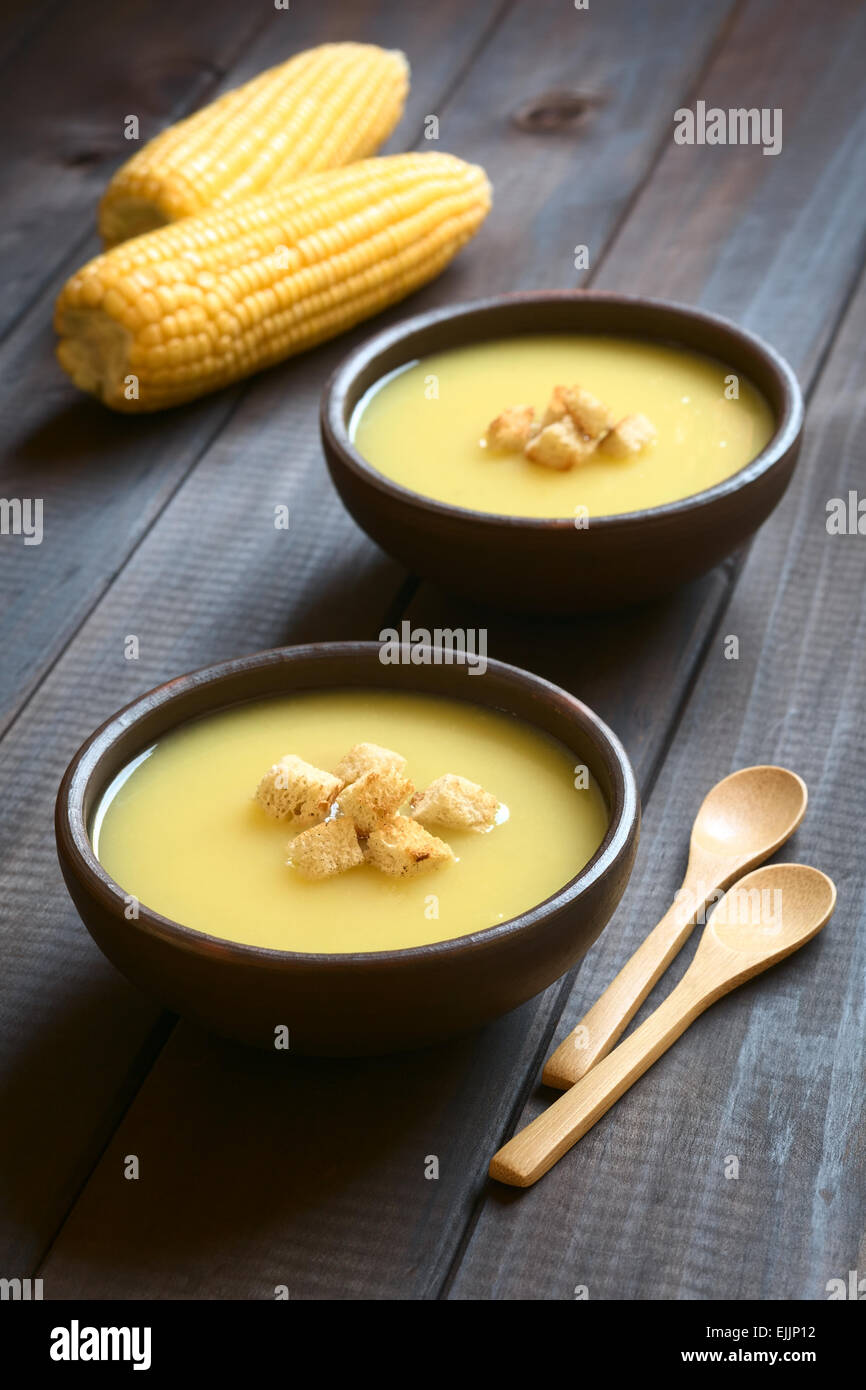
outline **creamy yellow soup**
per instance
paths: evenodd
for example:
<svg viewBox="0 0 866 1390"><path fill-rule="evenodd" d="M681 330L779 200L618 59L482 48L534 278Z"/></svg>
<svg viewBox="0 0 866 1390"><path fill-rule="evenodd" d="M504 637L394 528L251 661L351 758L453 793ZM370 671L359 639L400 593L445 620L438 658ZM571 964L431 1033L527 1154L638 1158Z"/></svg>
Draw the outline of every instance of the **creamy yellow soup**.
<svg viewBox="0 0 866 1390"><path fill-rule="evenodd" d="M722 363L687 350L646 341L579 335L526 336L459 347L412 363L374 385L356 407L350 430L358 451L378 471L403 486L437 500L475 510L530 517L602 516L644 509L693 495L732 475L759 454L775 430L770 405L749 381ZM616 420L628 414L645 414L656 427L657 441L625 461L594 454L590 461L562 473L528 461L523 455L498 453L481 445L488 424L508 405L532 404L540 416L556 384L578 384L611 407Z"/></svg>
<svg viewBox="0 0 866 1390"><path fill-rule="evenodd" d="M98 859L123 890L148 907L187 926L231 941L304 952L358 952L416 946L491 927L541 903L580 871L604 839L609 818L599 788L575 772L575 757L561 744L519 720L465 702L398 693L349 690L282 697L241 706L177 728L123 771L104 795L93 824L93 843ZM329 771L354 744L367 741L395 749L408 759L407 773L419 790L444 772L456 772L482 785L501 801L500 823L485 833L431 829L451 845L457 861L409 880L392 879L367 864L328 879L308 882L286 863L291 830L270 818L252 797L260 777L275 760L290 751Z"/></svg>

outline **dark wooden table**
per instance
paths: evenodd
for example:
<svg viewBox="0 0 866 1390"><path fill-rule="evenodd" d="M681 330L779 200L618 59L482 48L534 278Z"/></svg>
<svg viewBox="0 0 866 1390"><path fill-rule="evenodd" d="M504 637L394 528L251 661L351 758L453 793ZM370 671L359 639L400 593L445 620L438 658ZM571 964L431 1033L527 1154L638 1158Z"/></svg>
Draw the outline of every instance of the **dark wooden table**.
<svg viewBox="0 0 866 1390"><path fill-rule="evenodd" d="M866 245L866 10L854 0L593 1L588 12L557 2L294 0L288 11L215 0L174 0L156 9L126 0L7 0L0 25L3 238L0 363L4 496L44 498L44 543L0 536L0 698L2 961L0 968L2 1273L43 1277L45 1297L271 1298L280 1284L295 1298L571 1299L582 1285L592 1299L827 1298L827 1281L866 1269L864 1238L864 731L866 535L827 533L827 500L866 490L866 294L861 277ZM791 490L749 550L663 603L577 623L518 622L444 598L398 569L347 518L326 476L317 434L317 398L328 372L372 326L192 407L152 418L117 418L75 392L53 361L52 302L65 277L96 250L95 205L109 172L124 157L123 117L135 112L146 137L224 87L305 46L340 37L404 47L413 63L412 97L390 149L423 145L424 116L439 115L441 147L484 164L495 186L495 208L481 236L440 280L389 316L511 288L596 286L676 298L721 311L768 337L793 363L809 396L806 447ZM488 627L491 654L552 677L595 707L623 738L638 773L646 819L635 873L620 910L578 972L480 1034L425 1053L362 1061L287 1063L210 1038L141 997L99 955L66 897L55 859L51 818L57 780L80 741L116 707L173 674L256 649L311 639L369 638L403 615L428 625ZM539 1066L659 917L681 879L689 824L706 788L732 768L782 761L810 784L809 816L787 855L825 868L839 884L839 910L817 942L711 1010L541 1184L522 1195L487 1183L490 1153L544 1103ZM783 108L784 150L675 145L673 112L700 99L721 107ZM685 970L691 945L645 1007L645 1013ZM292 532L273 530L273 506L291 506ZM559 89L583 98L553 110L546 94ZM573 268L577 244L589 247L589 271ZM128 1154L139 1156L140 1180L123 1178ZM127 635L139 637L140 659L124 659ZM439 1157L439 1180L424 1178L427 1155ZM723 654L730 634L739 637L739 660Z"/></svg>

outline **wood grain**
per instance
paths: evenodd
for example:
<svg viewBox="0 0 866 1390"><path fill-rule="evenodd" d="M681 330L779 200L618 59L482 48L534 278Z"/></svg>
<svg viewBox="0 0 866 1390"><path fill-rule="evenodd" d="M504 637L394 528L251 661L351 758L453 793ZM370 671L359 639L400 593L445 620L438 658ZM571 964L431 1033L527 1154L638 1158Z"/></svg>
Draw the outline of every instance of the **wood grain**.
<svg viewBox="0 0 866 1390"><path fill-rule="evenodd" d="M866 423L863 390L866 284L857 295L810 408L805 455L792 489L753 547L725 616L709 646L702 671L649 805L635 873L617 915L617 930L607 930L585 961L556 1033L562 1037L619 968L679 883L690 820L708 784L739 766L767 759L796 769L810 786L810 811L784 856L813 864L833 876L840 891L835 918L820 939L801 955L718 1005L543 1183L518 1201L489 1192L451 1290L452 1298L572 1298L579 1284L594 1298L823 1299L827 1281L857 1267L862 1254L866 1125L863 1106L865 937L863 856L852 854L848 836L861 819L866 759L860 734L866 670L866 617L859 597L866 581L866 549L861 536L826 533L826 500L863 486L861 436ZM688 946L644 1005L639 1022L683 974L691 956ZM739 636L740 659L728 662L722 653L725 634ZM518 1121L530 1120L551 1096L533 1095ZM739 1178L725 1176L731 1157L739 1162Z"/></svg>
<svg viewBox="0 0 866 1390"><path fill-rule="evenodd" d="M2 830L12 968L0 987L11 1030L4 1088L23 1127L0 1160L14 1219L6 1249L31 1268L145 1068L148 1013L88 946L58 883L47 826L50 794L74 743L110 708L165 674L244 649L303 636L371 635L385 604L400 613L403 576L357 535L322 476L312 417L316 389L332 357L328 348L251 386L218 438L203 434L193 471L176 474L153 510L147 499L174 466L169 439L136 445L154 475L128 503L124 468L111 475L111 444L80 460L81 491L95 469L115 478L120 504L104 502L103 534L115 569L92 583L97 531L86 503L47 575L56 608L66 572L71 601L96 606L0 745L6 800ZM358 1064L280 1065L179 1027L126 1114L43 1265L47 1296L272 1297L274 1283L287 1283L293 1297L435 1297L458 1271L464 1237L475 1230L454 1296L572 1297L562 1241L579 1243L572 1205L558 1197L525 1224L521 1209L475 1211L487 1161L532 1081L558 1015L567 983L476 1037L432 1053ZM760 285L758 327L774 336L775 321L790 323L791 265L779 242L794 250L797 273L821 288L798 299L794 360L808 380L828 340L857 264L863 225L838 227L839 259L813 231L846 198L863 156L847 142L862 110L857 85L840 88L787 138L788 163L728 149L725 180L703 184L693 206L694 169L652 162L675 108L694 95L695 76L728 10L656 4L636 36L633 7L607 5L567 44L554 25L582 24L589 16L516 5L473 63L462 37L448 36L461 57L441 112L443 145L488 163L500 194L487 256L468 257L419 304L523 284L578 282L568 253L576 242L592 242L592 263L623 287L711 295L750 307L742 276ZM579 691L624 733L646 790L657 776L696 673L729 597L732 565L666 603L607 623L520 626L490 619L491 654L519 658ZM630 1256L627 1240L610 1241L636 1193L630 1229L644 1239L624 1285L646 1298L661 1284L682 1298L695 1289L757 1286L751 1232L766 1229L757 1200L727 1190L739 1227L705 1204L679 1240L679 1172L661 1156L649 1174L633 1144L593 1228L594 1288L617 1289ZM757 1166L788 1158L782 1194L802 1201L812 1162L784 1149L792 1104L774 1090L776 1007L750 1125ZM740 80L772 18L787 33L790 6L747 6L741 27L726 33L706 82L721 104L742 105ZM555 86L579 86L601 97L584 127L540 137L511 124L512 110ZM791 26L786 69L811 71L811 47L835 42L837 80L858 21L845 5ZM811 1228L821 1261L848 1260L855 1197L827 1187L832 1220ZM701 1090L681 1065L686 1151L699 1149ZM793 611L781 636L790 654L813 579L809 568L787 578ZM833 1123L849 1138L853 1067L844 1060L833 1080ZM75 628L33 613L33 633L58 653ZM816 1038L821 1039L855 1003L849 980L844 996L825 1000ZM272 502L288 500L298 517L289 535L272 531ZM804 732L810 706L789 703L773 686L776 709ZM448 612L462 626L474 616L426 593L415 611ZM123 1181L117 1164L130 1151L143 1157L141 1183ZM823 692L829 724L854 694L851 688ZM128 631L143 635L141 662L123 663L121 641ZM736 716L732 740L713 734L714 756L739 754ZM779 576L774 571L746 613L763 613ZM817 191L803 186L797 171L804 161L823 170ZM709 237L721 205L736 243ZM49 380L35 367L18 409ZM704 1059L707 1094L720 1093L719 1073ZM598 948L624 941L623 913ZM670 1086L649 1121L664 1130ZM642 921L660 897L649 874ZM655 842L655 880L672 867ZM603 260L604 245L624 217L614 254ZM427 1157L436 1155L440 1178L424 1178ZM838 1172L839 1153L830 1140L828 1171ZM850 740L855 721L842 714L842 734ZM780 1244L800 1248L787 1224ZM34 1182L31 1156L46 1155ZM743 1099L728 1100L739 1125ZM28 1060L43 1058L30 1084Z"/></svg>
<svg viewBox="0 0 866 1390"><path fill-rule="evenodd" d="M850 166L835 162L838 147L849 149L849 130L863 121L863 95L845 64L862 46L862 13L844 5L832 16L841 26L832 45L822 27L828 16L797 9L797 39L788 24L777 24L771 47L780 68L769 82L756 56L771 27L767 5L745 7L705 78L691 92L724 107L785 100L786 147L776 162L751 149L724 149L722 182L703 171L698 179L692 150L669 145L592 280L601 286L691 299L736 316L784 347L806 386L813 379L862 256L864 223L862 207L849 226ZM670 746L677 747L679 714L687 705L700 663L711 649L717 658L727 626L726 613L738 564L734 562L676 596L675 608L662 604L606 619L570 624L520 624L489 613L470 614L470 622L487 627L490 653L547 675L590 702L622 736L635 764L646 805ZM531 1215L503 1257L503 1269L522 1241L525 1257L513 1280L500 1285L494 1248L506 1240L512 1196L488 1197L480 1207L494 1234L483 1248L484 1271L455 1266L455 1297L572 1297L575 1283L554 1285L551 1270L537 1271L532 1259L542 1209L530 1195ZM636 919L628 907L633 887L610 927L580 969L577 997L556 1031L557 1040L574 1027L670 901L685 862L682 857L662 894L648 895ZM612 1205L599 1216L592 1297L692 1297L673 1267L662 1295L647 1261L638 1273L626 1272L626 1246L618 1244L615 1269L606 1258L602 1238L605 1221L621 1222L623 1206ZM426 627L465 624L464 607L425 586L409 612ZM805 167L815 174L815 217L834 220L837 197L843 209L838 235L847 249L841 262L828 252L823 231L816 240L812 214L803 199ZM678 844L687 845L690 820L716 773L700 768L692 801L679 818ZM774 761L774 748L760 743L742 756L723 759L721 775L748 762ZM652 850L640 849L633 883L649 878L666 848L654 840ZM816 90L800 85L798 73L816 74L811 55L816 46L832 69ZM803 273L810 292L791 291L791 261L803 267L814 254L814 269ZM699 1296L734 1297L717 1269ZM839 134L832 136L826 119L833 98L844 103ZM689 1082L675 1058L668 1060L676 1096ZM754 603L768 603L776 582L771 568ZM831 166L839 172L838 194L831 194L825 181ZM562 1001L549 993L538 1004L553 1015ZM476 1191L484 1195L484 1159L477 1160ZM649 1211L658 1199L656 1187L643 1185ZM796 619L791 619L785 640L797 647ZM761 177L773 181L773 199L755 183ZM799 99L813 115L810 119L794 116ZM676 1175L658 1179L677 1192ZM538 1057L526 1090L540 1071L543 1057ZM725 223L723 238L713 231L717 219ZM486 1159L505 1136L493 1138ZM744 1297L753 1291L744 1274ZM840 38L847 25L852 44ZM822 313L807 322L820 301ZM728 201L727 188L742 190ZM594 1164L587 1180L599 1179ZM709 723L714 748L718 733Z"/></svg>
<svg viewBox="0 0 866 1390"><path fill-rule="evenodd" d="M191 471L0 745L4 783L16 789L0 827L5 843L26 841L28 851L3 871L12 900L30 904L28 922L12 918L18 938L18 968L4 983L11 1009L29 1008L33 1033L41 1033L66 1001L66 973L86 972L95 954L76 924L55 870L46 803L75 744L111 709L158 680L222 656L295 639L374 635L399 596L404 577L360 535L337 504L319 454L315 407L321 382L347 344L345 339L256 380L242 397L228 425ZM81 1072L74 1048L66 1046L52 1090L65 1098L59 1110L45 1108L37 1139L55 1154L56 1182L30 1188L26 1150L17 1144L6 1157L7 1181L17 1192L19 1209L34 1209L31 1227L20 1216L13 1234L36 1253L61 1215L59 1185L82 1173L94 1153L64 1143L64 1108L75 1106L103 1140L102 1114L120 1087L124 1052L113 1051L111 1070ZM563 37L526 7L509 12L510 37L504 48L491 41L441 108L442 141L465 151L461 110L476 124L492 92L501 100L504 58L515 52L543 90L566 80L572 62L563 39L573 33L576 12L554 9ZM638 103L629 84L632 138L620 146L619 203L608 203L610 227L654 155L654 129L644 133L647 106L659 114L669 102L658 85L660 64L677 84L710 42L718 19L664 0L639 70L647 102ZM446 1226L453 1240L460 1232L459 1207L469 1199L464 1166L455 1162L448 1171L456 1188L424 1184L437 1216L428 1264L416 1266L405 1245L402 1194L394 1187L389 1205L404 1243L380 1286L390 1291L432 1291L441 1282L451 1251L437 1239ZM496 1050L486 1044L462 1057L474 1083L429 1077L439 1129L424 1152L445 1151L478 1089L495 1096L492 1125L499 1130L513 1102L513 1081L489 1087L476 1068ZM343 1257L360 1258L382 1213L377 1198L351 1236L335 1222L332 1249L323 1238L322 1269L338 1289L349 1279ZM500 288L502 270L493 259L470 249L434 291L442 300ZM623 4L602 21L604 39L592 39L599 76L612 65L625 72L623 50L633 19ZM572 140L544 165L548 216L553 216L557 188L572 198L574 173L581 165L580 145ZM587 212L595 206L597 182L610 188L611 161L599 158L580 180ZM510 1076L528 1034L511 1019L496 1036L513 1038L503 1055ZM97 532L71 536L66 561L89 564ZM322 1168L323 1154L312 1144L296 1157L295 1181ZM441 41L466 61L464 21L455 21ZM105 448L82 459L82 480L115 462ZM350 1126L342 1152L350 1163L358 1103L350 1097L346 1117L333 1124ZM288 533L273 530L274 504L288 503L294 520ZM164 467L167 444L137 446L150 467ZM113 1027L111 1002L90 1021L95 1038ZM134 632L141 640L140 661L123 661L123 637ZM386 1088L395 1128L400 1124L402 1086ZM123 515L108 507L100 534L122 530ZM506 120L491 125L510 147L517 137ZM262 1138L281 1103L275 1094L271 1108L263 1107ZM63 923L62 949L46 961L44 943L55 940ZM128 1011L126 988L119 984L115 1007ZM521 1065L524 1075L537 1042L530 1026L531 1048ZM33 882L45 885L34 909ZM513 156L502 154L495 167L505 168ZM90 510L78 511L87 533ZM527 276L536 273L523 248ZM38 749L39 777L31 770Z"/></svg>
<svg viewBox="0 0 866 1390"><path fill-rule="evenodd" d="M0 116L7 154L0 175L0 190L4 203L4 252L6 272L0 291L0 338L47 283L55 284L101 248L96 235L96 206L112 170L141 145L124 139L124 120L129 113L139 117L141 144L172 122L269 66L314 43L357 37L404 48L417 59L407 109L388 148L404 148L414 142L424 116L439 101L501 7L503 0L486 0L459 17L462 52L442 37L454 33L458 10L453 3L428 7L413 15L392 0L354 0L350 17L341 6L317 6L310 0L297 0L286 10L272 13L266 8L196 0L160 5L146 24L135 5L101 0L79 0L73 5L29 6L26 21L17 2L4 15L0 51L25 39L20 63L11 64L0 92Z"/></svg>
<svg viewBox="0 0 866 1390"><path fill-rule="evenodd" d="M71 260L68 271L97 250L95 207L109 173L131 150L122 133L125 115L137 114L143 138L200 103L261 23L261 16L250 10L217 3L202 24L202 7L187 2L164 7L159 23L144 23L133 5L116 5L107 0L80 0L75 5L56 5L32 31L19 63L12 64L0 89L0 116L7 153L0 175L0 191L5 209L4 248L6 271L0 291L0 336L5 336L45 283Z"/></svg>
<svg viewBox="0 0 866 1390"><path fill-rule="evenodd" d="M771 334L772 344L795 364L803 380L808 381L821 361L862 266L864 238L862 189L866 103L858 76L866 49L866 10L855 0L842 0L821 11L806 0L780 6L777 0L752 0L739 7L713 68L695 82L687 106L702 98L708 106L782 109L782 153L764 157L758 147L677 145L671 139L641 197L598 269L596 287L648 292L684 300L728 316L754 332ZM822 302L822 315L814 314L814 300ZM647 224L656 228L654 237L644 235Z"/></svg>
<svg viewBox="0 0 866 1390"><path fill-rule="evenodd" d="M351 524L334 498L319 457L315 407L321 385L346 343L293 363L288 380L274 373L252 388L236 433L222 435L218 452L206 452L242 394L235 393L153 421L119 421L89 402L77 400L51 364L48 311L51 289L8 344L0 416L13 440L14 461L3 490L45 497L45 537L41 547L24 547L19 537L4 537L0 549L6 679L6 720L19 719L0 747L3 785L11 790L0 812L2 933L7 952L0 993L7 1028L0 1088L8 1121L0 1138L0 1186L5 1194L2 1245L11 1266L29 1266L39 1257L122 1112L166 1029L157 1006L137 995L107 966L83 932L61 886L52 843L51 806L60 774L79 741L112 709L163 678L226 655L306 637L368 635L392 601L404 578ZM467 25L457 4L439 5L422 27L431 68L444 94L491 7ZM193 491L178 494L183 504L150 539L148 531L183 477L204 454ZM409 38L412 16L395 4L374 6L378 25ZM102 607L96 601L133 551L124 588ZM122 643L129 634L141 638L141 660L125 662ZM291 531L274 528L274 506L291 507ZM415 100L423 107L437 102L437 92L420 82ZM56 661L52 678L24 708L22 702ZM79 645L65 643L89 612ZM126 22L138 24L138 10L130 5ZM306 28L304 42L315 42L316 28Z"/></svg>
<svg viewBox="0 0 866 1390"><path fill-rule="evenodd" d="M194 465L201 458L252 384L243 385L181 410L136 420L117 417L76 391L54 361L53 302L66 276L97 249L94 206L110 169L122 154L116 132L83 186L68 187L62 169L44 167L47 158L59 159L70 129L114 128L120 110L148 111L148 124L159 125L221 86L229 86L304 45L346 35L346 19L308 3L272 14L237 62L224 70L255 12L226 3L205 7L208 24L202 24L202 2L178 6L174 27L146 26L155 50L142 50L136 37L141 26L136 5L112 6L107 30L117 53L107 77L77 48L87 27L70 34L71 10L42 36L17 84L10 97L14 130L19 95L33 123L15 137L28 171L7 191L11 222L7 285L16 285L15 312L28 303L35 282L41 287L25 318L0 349L0 428L6 445L0 471L1 495L43 499L45 539L38 551L11 537L0 546L0 588L6 600L0 613L0 643L7 655L0 670L0 732L48 669ZM426 113L437 108L498 12L500 0L475 5L469 18L456 0L426 8L422 21L396 0L368 0L353 7L352 35L404 46L418 61L407 110L388 148L414 142ZM54 71L66 46L79 63L72 78L47 100L40 82L28 74ZM309 403L349 342L345 338L317 360L319 376L311 386ZM104 17L91 0L81 23L97 26ZM42 205L46 198L66 199L64 217ZM284 379L294 392L301 389L290 363ZM301 417L313 438L314 408ZM19 257L34 257L34 245L42 251L29 270ZM49 229L35 240L32 226Z"/></svg>
<svg viewBox="0 0 866 1390"><path fill-rule="evenodd" d="M844 935L808 1045L797 1029L808 1010L799 991L788 1008L795 1025L779 1032L786 1013L785 973L807 969L802 961L781 968L764 1013L754 1012L741 1064L726 1034L722 1008L743 1021L749 1000L730 1000L702 1026L709 1032L695 1063L669 1056L648 1083L637 1114L614 1114L582 1146L570 1176L556 1173L550 1202L529 1194L514 1211L512 1196L485 1195L477 1227L450 1288L453 1298L573 1298L575 1286L588 1286L591 1298L823 1297L827 1278L856 1265L861 1234L858 1179L847 1176L863 1147L859 1102L849 1101L862 1063L862 1013L850 995L848 972L862 979L862 961L847 954L853 927L850 907L815 950L828 951ZM723 183L687 148L669 149L602 265L598 283L619 289L644 289L651 274L661 293L694 300L742 319L786 350L806 383L820 362L845 294L845 278L861 262L863 211L849 221L853 188L845 174L834 196L823 181L865 116L861 92L854 89L839 137L818 150L824 119L852 74L845 64L863 49L863 13L841 7L833 15L851 26L851 43L835 43L806 5L788 12L796 25L772 25L772 6L747 6L699 95L718 105L784 104L787 144L765 192L753 183L762 173L730 148L723 153ZM733 601L707 645L707 662L732 676L677 732L647 819L635 874L616 921L586 960L556 1034L562 1038L611 979L674 892L683 863L671 845L685 845L689 819L713 778L752 761L779 760L806 776L828 756L824 747L807 746L809 699L786 670L789 654L808 650L813 564L791 533L792 497L759 535ZM827 1162L815 1161L815 1133L824 1133L822 1095L797 1125L794 1102L775 1100L772 1080L780 1052L793 1051L796 1076L802 1050L836 1050L837 1013L846 1020L847 1061L828 1111ZM742 666L722 661L723 634L742 632L745 617L751 630L751 670L759 659L770 672L776 713L751 706L747 729L745 703L733 695ZM857 332L845 336L836 355L837 373L810 409L812 439L817 417L832 409L844 421L852 398L848 370ZM838 436L808 450L795 492L833 493L825 475L829 459L843 472L856 468L855 454L840 462ZM805 844L823 817L823 838L799 855L837 874L827 791L794 843ZM835 257L824 237L839 208L839 237L852 257L834 295L824 277ZM845 729L857 704L856 673L824 696L836 718ZM740 1154L749 1142L750 1184L724 1180L725 1154ZM860 591L863 575L825 572L821 595ZM758 1058L759 1080L750 1104L738 1092L748 1061ZM771 1252L752 1248L748 1232L782 1228ZM802 200L806 167L820 190L813 217ZM686 967L680 960L645 1005L649 1011ZM819 249L812 272L792 286L790 270ZM816 296L828 304L828 318L805 324ZM763 616L772 613L780 624L763 651ZM781 740L778 732L794 718L800 723L800 739ZM790 100L796 86L805 109L796 122ZM715 1135L704 1098L720 1104ZM774 56L772 81L758 55L768 48ZM845 789L849 808L856 803L857 773ZM811 547L824 543L813 517ZM661 802L664 820L659 830L651 812ZM813 614L812 649L821 618ZM642 234L651 220L659 238ZM834 622L846 626L844 603Z"/></svg>

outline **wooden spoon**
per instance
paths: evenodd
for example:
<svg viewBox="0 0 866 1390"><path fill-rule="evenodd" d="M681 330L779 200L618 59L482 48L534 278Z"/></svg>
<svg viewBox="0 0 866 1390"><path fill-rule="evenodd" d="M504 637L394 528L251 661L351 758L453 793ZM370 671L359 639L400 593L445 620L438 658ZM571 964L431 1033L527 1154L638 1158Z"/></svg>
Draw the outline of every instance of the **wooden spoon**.
<svg viewBox="0 0 866 1390"><path fill-rule="evenodd" d="M714 786L703 801L692 827L687 873L671 907L572 1032L549 1058L542 1075L544 1084L561 1089L571 1086L607 1055L659 978L681 949L710 901L743 873L760 865L791 836L804 818L808 796L806 784L795 773L778 766L756 766L734 772Z"/></svg>
<svg viewBox="0 0 866 1390"><path fill-rule="evenodd" d="M492 1157L489 1176L511 1186L530 1187L560 1159L670 1046L709 1005L740 984L792 953L820 931L832 914L837 893L833 882L818 870L798 863L765 866L742 878L717 905L704 930L691 966L669 996L635 1032Z"/></svg>

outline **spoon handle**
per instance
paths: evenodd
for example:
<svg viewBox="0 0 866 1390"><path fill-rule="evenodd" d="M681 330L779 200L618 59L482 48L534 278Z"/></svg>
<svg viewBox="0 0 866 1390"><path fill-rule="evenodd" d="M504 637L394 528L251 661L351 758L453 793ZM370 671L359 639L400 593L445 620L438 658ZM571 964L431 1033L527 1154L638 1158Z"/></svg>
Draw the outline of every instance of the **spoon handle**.
<svg viewBox="0 0 866 1390"><path fill-rule="evenodd" d="M556 1049L546 1063L542 1079L545 1085L566 1090L585 1075L608 1054L651 990L690 936L695 922L694 915L683 920L683 908L676 900L661 920L648 935L575 1028Z"/></svg>
<svg viewBox="0 0 866 1390"><path fill-rule="evenodd" d="M527 1187L536 1182L584 1135L631 1086L673 1043L718 995L718 991L708 992L691 968L665 1000L638 1029L495 1154L488 1169L491 1177L510 1186Z"/></svg>

